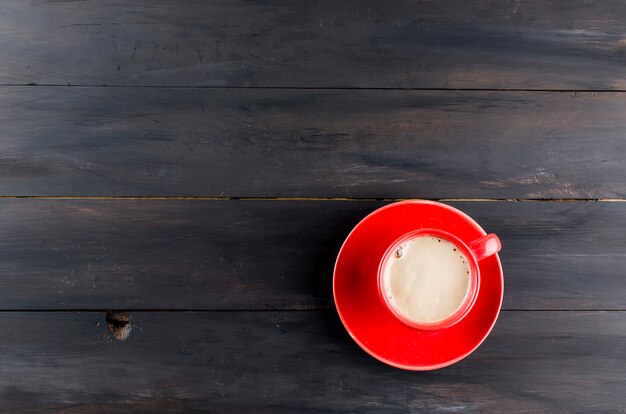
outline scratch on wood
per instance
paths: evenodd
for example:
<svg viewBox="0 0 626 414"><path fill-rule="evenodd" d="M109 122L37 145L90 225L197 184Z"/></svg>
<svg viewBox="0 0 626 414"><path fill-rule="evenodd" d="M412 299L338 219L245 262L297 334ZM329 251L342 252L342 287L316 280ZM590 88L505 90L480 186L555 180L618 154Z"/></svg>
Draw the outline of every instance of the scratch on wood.
<svg viewBox="0 0 626 414"><path fill-rule="evenodd" d="M272 31L273 30L285 24L287 20L284 20L279 23L273 26L271 26L265 29L258 32L254 33L246 38L246 40L250 40L251 39L262 35Z"/></svg>
<svg viewBox="0 0 626 414"><path fill-rule="evenodd" d="M100 23L80 23L76 24L73 24L63 25L55 27L55 29L61 28L76 27L82 27L97 26L101 26L104 24Z"/></svg>
<svg viewBox="0 0 626 414"><path fill-rule="evenodd" d="M132 59L130 59L134 61L136 55L136 51L138 47L141 43L142 42L139 42L135 44L133 50L132 55Z"/></svg>
<svg viewBox="0 0 626 414"><path fill-rule="evenodd" d="M200 101L196 94L192 92L192 95L197 103L200 107L203 113L206 113L205 107L203 105Z"/></svg>
<svg viewBox="0 0 626 414"><path fill-rule="evenodd" d="M34 4L35 6L40 5L48 3L64 3L79 2L88 1L86 0L47 0L42 2Z"/></svg>
<svg viewBox="0 0 626 414"><path fill-rule="evenodd" d="M218 254L217 257L226 261L229 263L234 271L236 280L235 279L236 286L241 286L240 275L239 270L234 262L230 257L220 254Z"/></svg>

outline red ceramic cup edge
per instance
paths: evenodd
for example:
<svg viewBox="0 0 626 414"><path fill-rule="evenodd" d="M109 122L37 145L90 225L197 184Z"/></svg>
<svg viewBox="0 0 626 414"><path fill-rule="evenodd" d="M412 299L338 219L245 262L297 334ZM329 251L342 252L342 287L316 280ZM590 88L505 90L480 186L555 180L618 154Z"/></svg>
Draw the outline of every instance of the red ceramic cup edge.
<svg viewBox="0 0 626 414"><path fill-rule="evenodd" d="M461 240L452 234L438 229L430 228L424 228L405 233L393 242L389 246L379 262L377 280L379 297L382 302L385 309L392 313L392 315L406 325L414 329L431 330L445 329L457 323L461 320L468 314L475 302L480 283L480 272L476 257L472 250ZM424 236L432 236L446 240L454 244L467 259L470 270L470 279L468 291L461 305L454 314L444 320L433 323L421 323L410 320L398 312L390 302L384 291L384 280L383 276L386 265L388 261L397 249L403 244L415 238Z"/></svg>

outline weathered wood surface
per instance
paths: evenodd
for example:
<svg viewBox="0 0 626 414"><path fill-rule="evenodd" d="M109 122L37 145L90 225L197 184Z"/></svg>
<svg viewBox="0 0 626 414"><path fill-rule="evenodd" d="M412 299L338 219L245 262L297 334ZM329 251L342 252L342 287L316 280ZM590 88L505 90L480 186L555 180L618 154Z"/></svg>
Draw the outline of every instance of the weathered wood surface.
<svg viewBox="0 0 626 414"><path fill-rule="evenodd" d="M626 412L626 307L625 202L452 202L502 239L505 276L504 309L494 331L474 355L436 373L411 373L384 366L359 349L342 327L332 306L331 281L335 255L348 232L363 216L387 202L354 199L418 198L626 199L626 139L626 44L626 3L617 1L351 1L138 0L130 3L116 0L8 0L0 13L0 188L0 210L0 413L86 413L499 412ZM125 342L114 340L107 331L104 309L129 310L132 330ZM19 199L11 196L158 196L162 199ZM351 200L294 200L298 198L347 198ZM475 89L414 91L386 89ZM291 200L233 200L241 197ZM201 201L167 196L205 197Z"/></svg>
<svg viewBox="0 0 626 414"><path fill-rule="evenodd" d="M618 1L559 0L548 2L542 0L489 2L481 0L416 1L321 1L309 2L282 0L261 1L221 0L184 2L163 0L38 1L12 0L4 3L0 19L0 83L225 86L259 86L440 88L626 89L626 26L626 4Z"/></svg>
<svg viewBox="0 0 626 414"><path fill-rule="evenodd" d="M363 217L385 203L365 201L316 201L70 200L6 199L0 201L0 261L2 269L0 300L3 309L318 309L332 306L331 281L334 261L341 244L353 226ZM452 204L473 216L487 231L499 234L504 246L501 256L505 272L505 309L626 309L626 269L623 234L615 229L626 228L626 203L592 202L458 202Z"/></svg>
<svg viewBox="0 0 626 414"><path fill-rule="evenodd" d="M626 312L502 312L493 332L482 346L468 358L444 370L422 373L403 371L383 365L358 348L344 331L334 311L316 312L223 312L131 313L133 326L129 338L123 342L112 340L101 313L5 313L0 328L0 409L4 412L35 413L255 413L370 412L374 413L439 412L511 412L621 413L626 407L624 396L624 374L626 370Z"/></svg>
<svg viewBox="0 0 626 414"><path fill-rule="evenodd" d="M145 195L314 197L429 198L485 197L508 198L608 198L626 196L626 165L623 155L626 150L626 93L560 93L409 91L205 90L143 88L6 87L0 95L1 152L0 157L0 195Z"/></svg>

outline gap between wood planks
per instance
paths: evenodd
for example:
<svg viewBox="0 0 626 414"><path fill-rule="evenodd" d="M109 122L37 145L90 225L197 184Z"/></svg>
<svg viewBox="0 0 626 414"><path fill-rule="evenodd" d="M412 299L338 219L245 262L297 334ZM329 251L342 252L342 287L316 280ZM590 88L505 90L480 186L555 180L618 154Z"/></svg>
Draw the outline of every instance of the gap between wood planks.
<svg viewBox="0 0 626 414"><path fill-rule="evenodd" d="M113 309L109 308L74 308L60 309L56 308L50 309L0 309L0 313L103 313L121 311L129 313L145 312L146 313L223 313L246 312L254 312L258 313L265 312L335 312L335 306L328 306L324 307L296 308L238 309L184 309L174 308L170 309L164 308L117 308ZM594 308L588 309L572 308L532 309L509 308L505 309L501 309L500 312L626 312L626 309L610 309Z"/></svg>
<svg viewBox="0 0 626 414"><path fill-rule="evenodd" d="M369 87L347 86L237 86L193 85L125 85L103 84L69 84L23 83L0 83L0 87L53 87L100 88L145 88L168 89L249 89L272 90L370 90L374 91L378 90L385 91L456 91L479 92L532 92L577 93L625 93L626 89L579 89L575 88L569 89L533 88L440 88L418 87Z"/></svg>
<svg viewBox="0 0 626 414"><path fill-rule="evenodd" d="M254 197L232 196L116 196L43 196L21 195L14 196L6 195L0 195L0 200L5 199L32 199L55 200L141 200L152 201L175 200L221 201L388 201L392 202L418 199L422 200L446 202L626 202L625 198L419 198L421 197L409 198L343 197Z"/></svg>

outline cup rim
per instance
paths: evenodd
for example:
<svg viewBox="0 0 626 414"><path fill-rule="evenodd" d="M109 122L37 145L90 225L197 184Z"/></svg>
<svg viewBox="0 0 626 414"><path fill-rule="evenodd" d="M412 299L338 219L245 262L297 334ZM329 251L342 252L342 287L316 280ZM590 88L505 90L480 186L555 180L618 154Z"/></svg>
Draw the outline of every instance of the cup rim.
<svg viewBox="0 0 626 414"><path fill-rule="evenodd" d="M384 307L398 320L411 328L421 330L433 330L444 329L452 326L462 320L469 312L475 303L480 283L480 270L476 257L467 244L449 232L433 228L423 228L407 232L402 235L389 245L379 262L377 278L377 288L379 295ZM461 304L454 313L447 318L437 322L429 323L417 322L410 319L400 313L390 301L385 293L384 280L384 273L387 262L400 245L408 242L413 239L420 237L428 236L430 235L447 240L455 245L467 259L470 270L470 278L468 291Z"/></svg>

